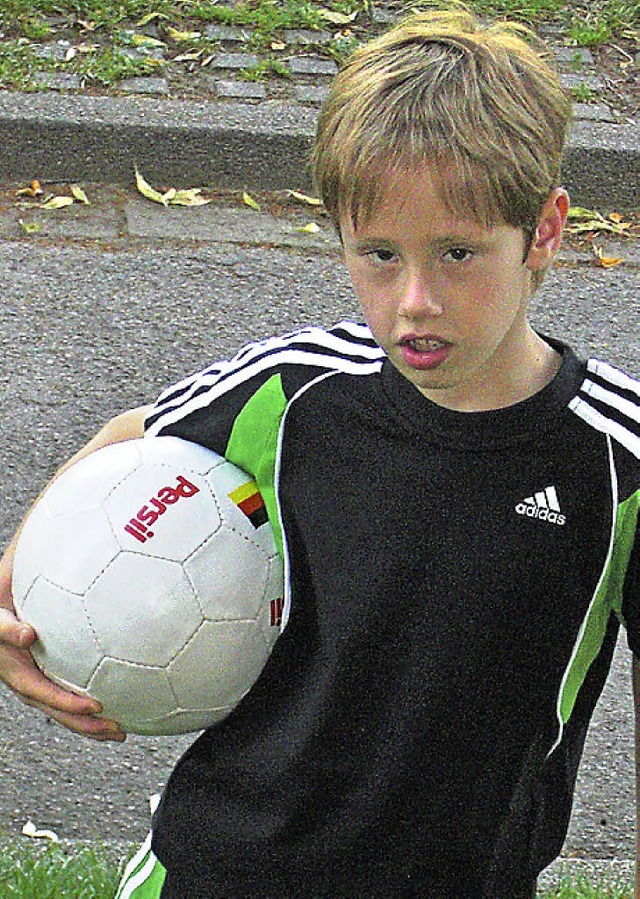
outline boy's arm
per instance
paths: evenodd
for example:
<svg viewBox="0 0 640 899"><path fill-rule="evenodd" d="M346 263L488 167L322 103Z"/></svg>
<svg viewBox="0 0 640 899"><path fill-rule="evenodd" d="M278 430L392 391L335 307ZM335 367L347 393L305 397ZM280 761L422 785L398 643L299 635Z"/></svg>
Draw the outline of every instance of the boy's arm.
<svg viewBox="0 0 640 899"><path fill-rule="evenodd" d="M100 705L95 701L66 691L49 680L41 673L33 661L29 648L37 638L35 631L15 616L11 590L13 559L20 528L0 560L0 680L9 686L23 702L40 709L52 718L73 731L98 740L122 740L126 736L116 724L100 717ZM78 460L105 446L143 436L145 419L149 410L145 407L138 407L114 418L82 449L61 467L50 483Z"/></svg>
<svg viewBox="0 0 640 899"><path fill-rule="evenodd" d="M636 823L635 844L636 848L635 865L635 899L640 899L640 659L634 655L632 663L632 673L635 719L635 765Z"/></svg>

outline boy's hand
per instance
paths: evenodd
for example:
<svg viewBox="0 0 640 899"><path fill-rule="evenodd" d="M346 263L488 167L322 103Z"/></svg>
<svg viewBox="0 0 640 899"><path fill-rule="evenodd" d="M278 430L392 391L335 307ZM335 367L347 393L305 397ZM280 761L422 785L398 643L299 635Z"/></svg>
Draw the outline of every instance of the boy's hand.
<svg viewBox="0 0 640 899"><path fill-rule="evenodd" d="M37 667L28 648L38 639L33 629L16 618L11 588L14 555L17 535L0 560L0 679L25 703L40 709L59 723L76 733L102 741L108 740L123 741L126 735L117 723L101 717L101 706L96 700L76 695L51 682ZM58 475L82 458L104 446L142 437L144 433L144 422L150 408L144 406L129 410L114 418L103 427L94 438L59 470Z"/></svg>
<svg viewBox="0 0 640 899"><path fill-rule="evenodd" d="M11 546L0 562L0 679L26 704L37 708L64 726L76 733L101 741L111 740L123 741L126 735L116 723L100 717L101 707L95 700L68 692L45 677L33 660L29 648L37 638L35 631L16 617L11 594L11 579L13 552Z"/></svg>

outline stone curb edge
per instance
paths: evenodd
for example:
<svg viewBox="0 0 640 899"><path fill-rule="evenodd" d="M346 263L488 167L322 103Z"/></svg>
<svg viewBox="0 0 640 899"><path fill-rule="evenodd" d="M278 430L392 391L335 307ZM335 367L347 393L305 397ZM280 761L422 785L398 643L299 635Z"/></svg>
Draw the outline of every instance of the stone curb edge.
<svg viewBox="0 0 640 899"><path fill-rule="evenodd" d="M258 190L310 189L309 160L318 111L291 103L275 101L254 105L238 102L177 101L135 97L118 98L19 93L0 91L0 180L87 181L130 184L135 164L149 181L179 187L209 186L230 189L246 187ZM640 125L577 121L573 126L564 163L564 181L575 204L627 210L639 207Z"/></svg>

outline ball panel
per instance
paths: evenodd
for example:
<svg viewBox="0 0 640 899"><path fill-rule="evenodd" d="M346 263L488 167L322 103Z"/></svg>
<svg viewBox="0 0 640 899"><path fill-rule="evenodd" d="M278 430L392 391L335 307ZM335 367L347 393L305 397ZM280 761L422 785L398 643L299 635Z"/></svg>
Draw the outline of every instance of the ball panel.
<svg viewBox="0 0 640 899"><path fill-rule="evenodd" d="M99 663L103 653L83 607L82 598L66 591L42 578L38 578L26 597L19 611L21 617L34 627L39 639L30 650L37 665L49 676L54 675L79 688L86 688L92 674Z"/></svg>
<svg viewBox="0 0 640 899"><path fill-rule="evenodd" d="M203 623L186 647L168 666L169 679L179 704L183 708L201 707L205 704L222 707L233 707L248 691L258 677L268 657L267 649L259 629L254 622L232 622L208 621Z"/></svg>
<svg viewBox="0 0 640 899"><path fill-rule="evenodd" d="M119 546L103 513L98 507L87 508L74 512L61 513L52 519L48 506L39 504L26 521L19 543L14 566L14 592L18 599L22 595L28 580L27 572L36 571L61 588L74 593L83 594L97 576L115 557L119 551Z"/></svg>
<svg viewBox="0 0 640 899"><path fill-rule="evenodd" d="M233 710L230 708L218 710L179 710L157 719L141 723L137 727L136 733L143 735L155 736L164 735L176 735L201 731L223 720Z"/></svg>
<svg viewBox="0 0 640 899"><path fill-rule="evenodd" d="M226 528L218 531L184 563L184 569L192 584L205 618L227 620L243 618L255 618L263 600L267 581L267 559L259 547L236 532Z"/></svg>
<svg viewBox="0 0 640 899"><path fill-rule="evenodd" d="M58 477L47 491L44 501L53 516L63 515L89 508L100 507L105 497L118 484L134 469L141 464L141 457L138 446L139 442L134 440L107 446L80 460Z"/></svg>
<svg viewBox="0 0 640 899"><path fill-rule="evenodd" d="M87 592L85 602L89 619L107 656L144 665L164 666L176 655L196 630L201 620L201 614L190 583L181 566L174 562L121 553Z"/></svg>
<svg viewBox="0 0 640 899"><path fill-rule="evenodd" d="M176 701L165 669L136 665L107 657L103 659L88 683L88 693L103 704L103 715L118 722L128 731L136 733L144 720L156 719L166 715L175 709ZM141 696L144 701L144 714L142 717L140 706Z"/></svg>

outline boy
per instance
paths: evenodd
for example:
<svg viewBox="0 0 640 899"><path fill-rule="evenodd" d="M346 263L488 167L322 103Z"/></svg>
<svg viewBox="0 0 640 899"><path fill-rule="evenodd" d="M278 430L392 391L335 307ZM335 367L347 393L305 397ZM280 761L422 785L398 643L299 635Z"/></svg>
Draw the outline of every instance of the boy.
<svg viewBox="0 0 640 899"><path fill-rule="evenodd" d="M103 444L143 435L175 434L205 444L255 475L283 541L288 584L282 635L255 689L224 723L204 733L176 766L154 819L152 851L138 856L118 894L123 897L434 897L532 897L538 872L558 854L564 840L577 767L588 722L607 674L620 620L626 624L631 649L640 653L638 505L639 501L638 383L602 362L581 363L566 345L535 333L527 319L528 301L560 245L569 199L559 184L559 165L570 109L553 73L511 26L484 27L460 10L418 15L360 51L338 77L320 120L314 162L317 185L342 238L346 261L367 323L306 330L246 347L235 358L167 389L152 409L133 410L110 423L80 455ZM125 737L91 702L63 693L36 673L25 650L35 636L11 614L9 548L2 564L1 676L17 693L74 730L105 740Z"/></svg>

